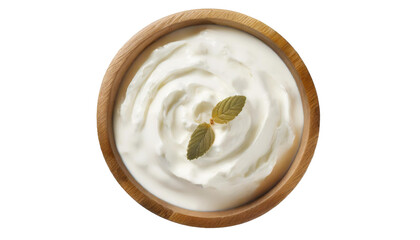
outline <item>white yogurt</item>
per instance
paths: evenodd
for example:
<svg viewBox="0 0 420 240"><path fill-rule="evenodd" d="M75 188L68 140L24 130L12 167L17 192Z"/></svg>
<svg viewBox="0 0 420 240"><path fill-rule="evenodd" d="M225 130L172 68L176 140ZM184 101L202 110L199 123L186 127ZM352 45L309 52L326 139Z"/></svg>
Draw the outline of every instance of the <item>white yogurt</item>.
<svg viewBox="0 0 420 240"><path fill-rule="evenodd" d="M165 36L147 48L136 60L126 75L118 94L114 112L114 134L117 148L126 167L137 181L152 194L165 201L183 208L200 211L213 211L229 209L248 202L267 190L284 175L293 160L299 146L303 127L303 112L301 98L295 81L285 64L273 50L254 36L235 29L213 25L202 25L179 30ZM200 158L190 161L186 156L188 143L192 133L198 124L210 121L212 108L220 101L232 95L246 95L246 103L241 113L233 120L227 124L214 124L215 140L209 151Z"/></svg>

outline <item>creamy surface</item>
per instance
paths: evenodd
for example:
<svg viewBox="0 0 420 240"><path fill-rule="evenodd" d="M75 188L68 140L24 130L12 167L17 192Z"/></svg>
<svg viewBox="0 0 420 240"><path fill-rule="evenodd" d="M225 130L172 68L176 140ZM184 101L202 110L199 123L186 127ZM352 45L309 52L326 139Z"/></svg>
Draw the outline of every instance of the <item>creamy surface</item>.
<svg viewBox="0 0 420 240"><path fill-rule="evenodd" d="M244 32L230 28L213 25L204 25L181 29L165 36L147 48L136 60L126 75L119 91L114 111L114 130L116 145L124 163L135 179L146 189L159 198L182 208L201 211L213 211L229 209L250 201L271 188L285 173L293 160L299 146L303 127L303 110L300 95L295 81L285 64L275 52L260 40ZM210 121L212 108L220 101L232 95L244 95L247 99L242 112L233 120L227 124L213 124L216 138L213 145L208 152L201 157L191 161L186 157L188 143L191 135L198 124Z"/></svg>

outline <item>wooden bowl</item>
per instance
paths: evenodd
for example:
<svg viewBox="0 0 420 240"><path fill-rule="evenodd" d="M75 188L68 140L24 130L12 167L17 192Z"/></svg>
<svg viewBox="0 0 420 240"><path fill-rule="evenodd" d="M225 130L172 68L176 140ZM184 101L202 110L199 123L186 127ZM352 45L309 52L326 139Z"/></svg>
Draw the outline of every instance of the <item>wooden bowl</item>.
<svg viewBox="0 0 420 240"><path fill-rule="evenodd" d="M131 197L147 209L156 214L169 220L186 225L202 227L222 227L243 223L263 214L278 204L293 190L304 174L312 158L318 138L320 116L319 115L319 106L316 91L308 70L297 53L286 40L271 28L259 21L248 16L235 12L216 9L199 9L177 13L163 18L151 24L132 37L121 49L113 59L104 77L99 94L97 113L97 124L99 140L104 157L113 175L119 183ZM253 35L263 41L275 51L285 63L291 72L298 86L302 100L304 115L304 125L301 143L296 156L291 166L283 178L269 191L255 200L239 207L225 211L205 212L184 209L168 203L151 194L140 185L129 172L123 163L116 147L113 130L113 111L117 92L124 75L137 56L149 45L160 37L180 28L201 24L214 24L232 27L246 32Z"/></svg>

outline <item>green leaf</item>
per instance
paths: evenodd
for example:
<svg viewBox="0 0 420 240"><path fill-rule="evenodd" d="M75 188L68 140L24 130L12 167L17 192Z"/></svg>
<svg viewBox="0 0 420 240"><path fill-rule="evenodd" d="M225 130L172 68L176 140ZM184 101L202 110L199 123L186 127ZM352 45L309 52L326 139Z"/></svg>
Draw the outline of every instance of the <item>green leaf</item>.
<svg viewBox="0 0 420 240"><path fill-rule="evenodd" d="M206 123L199 124L192 134L188 145L187 154L187 158L190 160L196 159L206 153L213 143L215 138L215 135L213 130L210 124Z"/></svg>
<svg viewBox="0 0 420 240"><path fill-rule="evenodd" d="M214 122L222 124L226 123L234 119L242 110L245 104L246 98L245 96L241 96L237 95L238 96L232 96L225 99L220 102L213 108L212 115Z"/></svg>

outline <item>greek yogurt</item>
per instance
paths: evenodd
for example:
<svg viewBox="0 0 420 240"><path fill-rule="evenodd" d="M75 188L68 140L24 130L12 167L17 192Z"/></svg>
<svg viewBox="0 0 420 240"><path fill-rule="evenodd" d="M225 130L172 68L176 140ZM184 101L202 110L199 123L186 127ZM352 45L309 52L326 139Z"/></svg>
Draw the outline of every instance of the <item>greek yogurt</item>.
<svg viewBox="0 0 420 240"><path fill-rule="evenodd" d="M270 47L252 35L236 29L214 25L201 25L180 29L164 36L145 49L132 65L127 73L119 90L114 110L113 123L115 140L118 151L125 165L134 178L148 191L164 201L183 208L199 211L214 211L230 209L249 202L268 190L284 175L294 158L300 144L304 120L301 98L295 80L283 61ZM246 95L246 103L241 113L228 124L214 124L215 141L207 153L195 160L188 160L186 156L188 143L192 133L199 124L210 120L212 109L219 101L234 95Z"/></svg>

